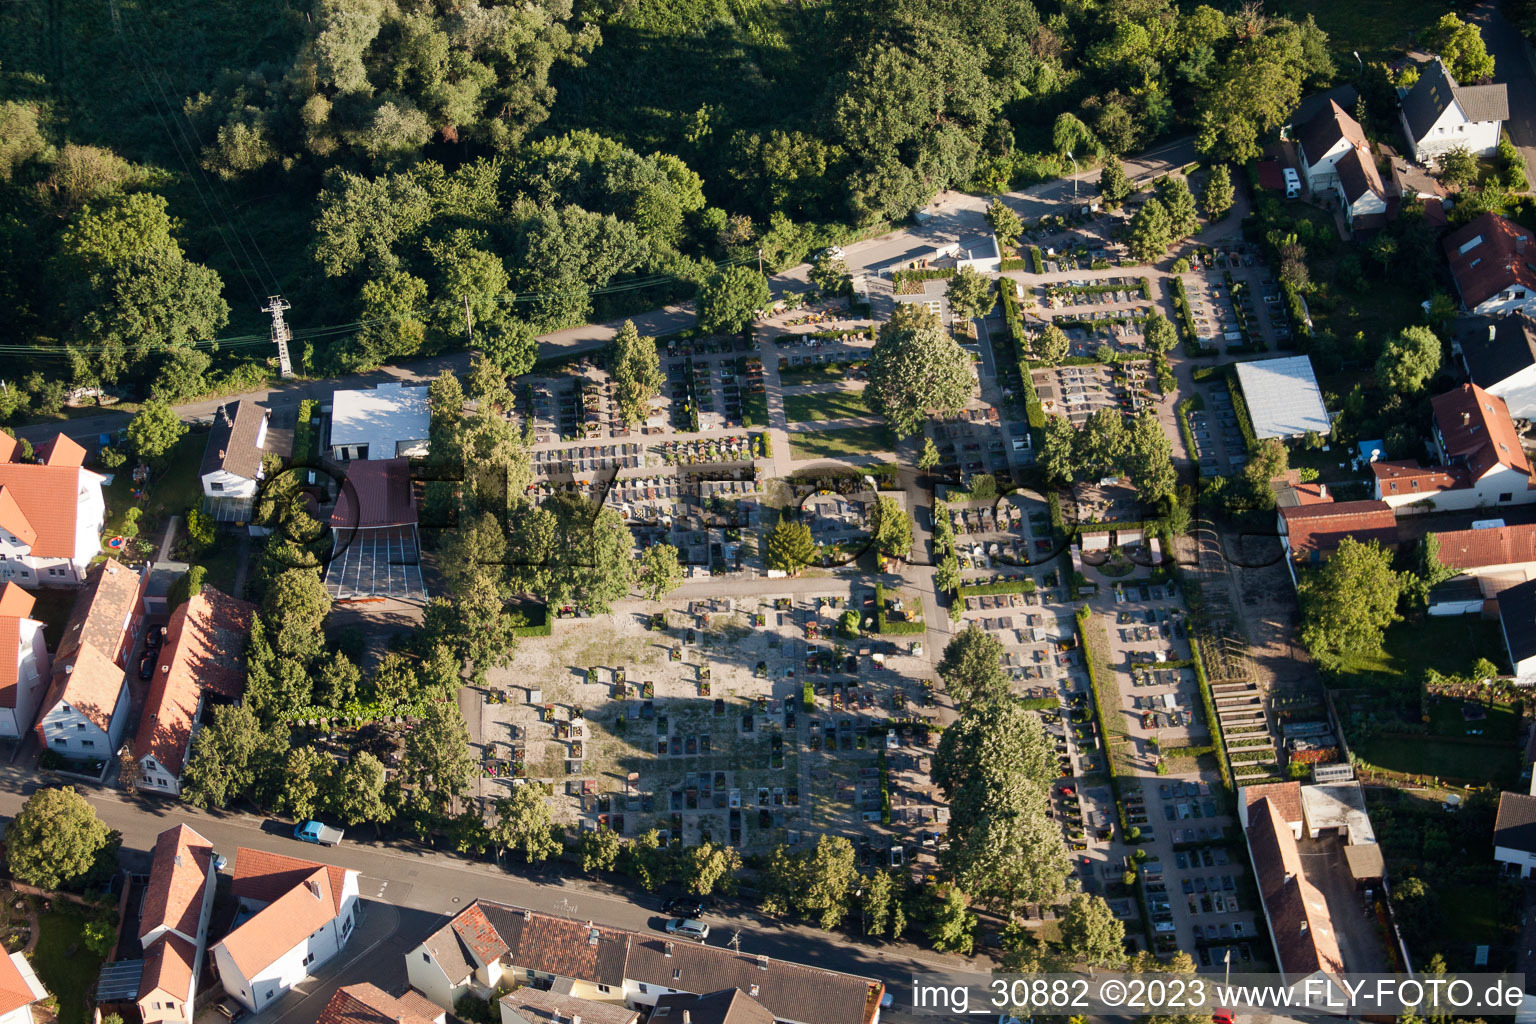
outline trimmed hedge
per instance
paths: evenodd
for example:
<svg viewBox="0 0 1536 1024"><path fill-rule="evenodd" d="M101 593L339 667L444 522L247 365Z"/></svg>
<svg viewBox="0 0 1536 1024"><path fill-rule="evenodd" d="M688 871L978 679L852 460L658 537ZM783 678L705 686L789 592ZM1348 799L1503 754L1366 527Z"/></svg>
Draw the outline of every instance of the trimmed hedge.
<svg viewBox="0 0 1536 1024"><path fill-rule="evenodd" d="M1140 280L1140 285L1142 298L1147 301L1151 301L1152 297L1151 290L1151 283L1148 277L1143 276Z"/></svg>
<svg viewBox="0 0 1536 1024"><path fill-rule="evenodd" d="M1059 699L1054 697L1040 697L1036 698L1019 698L1017 704L1024 709L1037 711L1048 710L1058 707L1060 703Z"/></svg>
<svg viewBox="0 0 1536 1024"><path fill-rule="evenodd" d="M1159 747L1159 755L1166 757L1197 757L1215 753L1215 747L1211 745Z"/></svg>
<svg viewBox="0 0 1536 1024"><path fill-rule="evenodd" d="M892 274L893 290L896 294L915 294L917 291L909 292L902 291L908 284L920 284L925 281L952 278L956 272L953 268L926 268L920 269L897 270Z"/></svg>
<svg viewBox="0 0 1536 1024"><path fill-rule="evenodd" d="M1003 594L1022 594L1033 593L1036 589L1035 581L1031 578L1020 580L1004 581L993 583L962 585L958 590L957 594L960 598L975 596L985 596Z"/></svg>
<svg viewBox="0 0 1536 1024"><path fill-rule="evenodd" d="M316 454L317 435L311 421L319 412L319 402L313 399L306 399L300 402L297 423L295 427L293 449L293 460L295 465L307 465Z"/></svg>
<svg viewBox="0 0 1536 1024"><path fill-rule="evenodd" d="M1042 431L1045 425L1045 415L1029 370L1030 365L1025 349L1022 316L1018 298L1012 286L999 288L1004 317L1014 342L1016 357L1020 367L1020 374L1027 420L1033 431ZM1037 434L1033 439L1037 447L1042 438Z"/></svg>
<svg viewBox="0 0 1536 1024"><path fill-rule="evenodd" d="M1232 401L1235 416L1248 453L1254 452L1259 445L1252 424L1251 415L1241 389L1236 380L1236 372L1230 372L1228 379L1228 388Z"/></svg>
<svg viewBox="0 0 1536 1024"><path fill-rule="evenodd" d="M1002 272L1028 270L1029 266L1029 261L1023 258L1008 258L1000 260L1000 269Z"/></svg>
<svg viewBox="0 0 1536 1024"><path fill-rule="evenodd" d="M1074 616L1079 643L1090 682L1090 686L1094 702L1094 716L1103 742L1111 788L1116 802L1117 816L1122 838L1128 834L1128 826L1121 794L1119 774L1116 768L1112 736L1108 726L1109 721L1105 709L1105 700L1096 665L1092 654L1086 627L1091 615L1090 607L1086 604L1079 607Z"/></svg>
<svg viewBox="0 0 1536 1024"><path fill-rule="evenodd" d="M1180 401L1176 406L1176 414L1181 437L1186 448L1186 452L1190 459L1198 463L1199 456L1198 449L1189 419L1189 412L1203 409L1204 403L1202 395L1195 394Z"/></svg>
<svg viewBox="0 0 1536 1024"><path fill-rule="evenodd" d="M1028 248L1029 258L1031 262L1033 272L1036 274L1044 274L1044 262L1042 252L1038 246L1030 245Z"/></svg>
<svg viewBox="0 0 1536 1024"><path fill-rule="evenodd" d="M1312 337L1313 331L1310 322L1310 318L1303 300L1297 288L1290 281L1280 281L1281 293L1291 320L1293 331L1298 335L1305 337Z"/></svg>
<svg viewBox="0 0 1536 1024"><path fill-rule="evenodd" d="M1216 756L1220 774L1224 785L1229 793L1234 789L1231 769L1223 738L1219 720L1216 714L1213 697L1200 653L1200 642L1191 636L1190 643L1197 680L1211 738L1211 745Z"/></svg>

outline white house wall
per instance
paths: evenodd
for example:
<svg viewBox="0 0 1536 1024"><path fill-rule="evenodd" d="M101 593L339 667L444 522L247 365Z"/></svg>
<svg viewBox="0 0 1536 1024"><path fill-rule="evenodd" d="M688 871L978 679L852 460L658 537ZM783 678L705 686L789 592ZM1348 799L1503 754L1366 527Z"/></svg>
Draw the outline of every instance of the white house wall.
<svg viewBox="0 0 1536 1024"><path fill-rule="evenodd" d="M467 977L456 982L448 978L438 962L424 944L411 951L406 957L407 977L410 986L419 991L438 1007L451 1011L456 1001L469 990Z"/></svg>
<svg viewBox="0 0 1536 1024"><path fill-rule="evenodd" d="M1423 163L1435 162L1444 153L1459 146L1465 146L1472 155L1491 156L1497 149L1501 121L1468 122L1459 105L1453 101L1442 113L1439 119L1429 127L1422 138L1412 139L1415 159ZM1400 114L1400 121L1411 138L1412 132L1407 127L1406 117Z"/></svg>
<svg viewBox="0 0 1536 1024"><path fill-rule="evenodd" d="M253 978L247 979L222 944L215 947L215 956L221 980L226 992L254 1011L259 1011L281 996L334 957L345 943L343 931L349 939L353 930L355 899L352 908L343 903L344 914L328 922L305 939L278 957Z"/></svg>
<svg viewBox="0 0 1536 1024"><path fill-rule="evenodd" d="M0 709L0 736L18 738L31 728L51 672L51 658L46 648L41 624L29 619L20 619L19 627L16 703L15 709Z"/></svg>
<svg viewBox="0 0 1536 1024"><path fill-rule="evenodd" d="M242 477L226 470L220 469L202 476L202 488L205 495L211 497L251 498L256 496L258 485L257 480ZM221 484L222 488L215 488L213 484Z"/></svg>
<svg viewBox="0 0 1536 1024"><path fill-rule="evenodd" d="M1322 155L1314 158L1312 154L1304 154L1308 161L1305 167L1309 190L1316 193L1336 187L1338 181L1336 167L1338 162L1352 147L1347 139L1341 137Z"/></svg>
<svg viewBox="0 0 1536 1024"><path fill-rule="evenodd" d="M1504 399L1508 405L1511 417L1515 419L1536 419L1536 362L1507 378L1484 388L1489 393Z"/></svg>

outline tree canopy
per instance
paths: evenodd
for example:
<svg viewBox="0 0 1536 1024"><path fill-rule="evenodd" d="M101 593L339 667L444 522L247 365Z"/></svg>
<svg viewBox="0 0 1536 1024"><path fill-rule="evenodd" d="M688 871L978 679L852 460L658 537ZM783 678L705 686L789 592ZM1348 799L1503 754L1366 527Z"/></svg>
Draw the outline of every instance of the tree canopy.
<svg viewBox="0 0 1536 1024"><path fill-rule="evenodd" d="M1396 610L1404 587L1404 578L1392 568L1391 553L1374 541L1363 543L1346 536L1320 569L1305 571L1298 587L1302 613L1301 639L1318 663L1326 668L1336 668L1350 655L1369 655L1381 652L1385 629L1400 618Z"/></svg>
<svg viewBox="0 0 1536 1024"><path fill-rule="evenodd" d="M936 316L918 304L900 304L882 327L870 357L867 397L899 437L918 433L931 411L946 415L957 412L976 391L971 358L941 326Z"/></svg>
<svg viewBox="0 0 1536 1024"><path fill-rule="evenodd" d="M112 834L87 801L71 787L38 789L27 799L6 831L7 857L11 871L21 881L46 890L75 884L96 868L102 853L110 848Z"/></svg>

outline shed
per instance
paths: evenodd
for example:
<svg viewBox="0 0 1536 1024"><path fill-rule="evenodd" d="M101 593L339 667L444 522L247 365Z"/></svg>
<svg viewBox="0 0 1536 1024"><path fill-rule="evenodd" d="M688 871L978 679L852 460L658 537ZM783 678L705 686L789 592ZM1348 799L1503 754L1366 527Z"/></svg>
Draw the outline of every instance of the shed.
<svg viewBox="0 0 1536 1024"><path fill-rule="evenodd" d="M1348 867L1357 887L1366 883L1380 881L1385 875L1384 856L1378 843L1364 843L1345 847L1344 852Z"/></svg>
<svg viewBox="0 0 1536 1024"><path fill-rule="evenodd" d="M1324 435L1330 430L1330 422L1310 360L1306 355L1236 363L1236 373L1249 410L1255 436L1260 439L1298 437L1312 429Z"/></svg>

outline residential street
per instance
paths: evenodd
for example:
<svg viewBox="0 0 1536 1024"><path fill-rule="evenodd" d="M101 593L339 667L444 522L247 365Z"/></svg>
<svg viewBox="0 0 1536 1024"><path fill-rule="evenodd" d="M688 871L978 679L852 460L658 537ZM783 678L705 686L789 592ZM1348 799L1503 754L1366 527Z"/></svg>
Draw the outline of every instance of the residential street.
<svg viewBox="0 0 1536 1024"><path fill-rule="evenodd" d="M185 804L80 786L105 823L123 834L123 863L133 871L147 871L156 834L183 821L208 838L218 852L232 857L238 845L352 867L360 872L360 894L369 904L363 927L335 966L257 1019L292 1024L313 1020L336 986L366 980L391 988L398 983L402 965L398 958L472 899L485 898L644 932L663 924L660 895L632 896L617 887L514 866L509 872L488 863L410 843L375 843L366 827L350 832L341 847L329 848L303 844L291 838L291 825L250 815L204 812ZM706 918L713 930L711 945L727 946L733 931L739 930L742 953L767 955L872 977L892 986L909 984L913 972L988 970L988 962L940 955L902 943L863 945L838 934L763 918L749 911L750 900L723 899ZM0 773L0 812L9 820L40 781L32 774L9 768Z"/></svg>
<svg viewBox="0 0 1536 1024"><path fill-rule="evenodd" d="M1524 156L1528 171L1536 170L1536 78L1531 47L1491 0L1485 0L1466 13L1466 20L1480 27L1488 52L1495 57L1496 67L1494 81L1505 84L1508 90L1509 120L1505 122L1505 129Z"/></svg>

